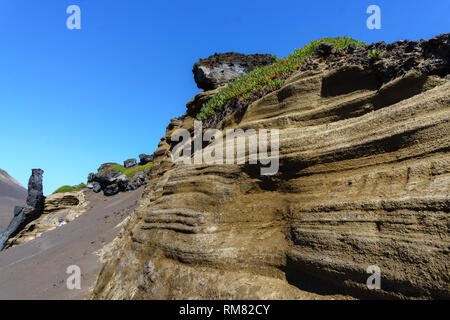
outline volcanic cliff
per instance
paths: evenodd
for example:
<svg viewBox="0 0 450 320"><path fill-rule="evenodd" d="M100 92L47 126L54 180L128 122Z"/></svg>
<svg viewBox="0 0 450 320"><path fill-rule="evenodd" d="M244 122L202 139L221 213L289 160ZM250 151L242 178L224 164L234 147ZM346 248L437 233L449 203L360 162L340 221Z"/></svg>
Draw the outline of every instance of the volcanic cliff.
<svg viewBox="0 0 450 320"><path fill-rule="evenodd" d="M92 297L96 299L309 299L336 298L450 298L449 282L450 134L449 34L428 40L373 44L369 46L337 48L325 42L316 47L314 53L283 78L280 87L265 87L250 93L245 99L231 99L204 122L204 127L224 129L279 129L279 172L271 176L260 175L260 166L249 164L174 164L172 160L173 147L172 134L181 128L193 131L194 118L222 87L201 93L190 102L185 115L171 121L156 151L148 185L134 212L112 244ZM381 289L369 290L366 285L368 266L378 266L381 272Z"/></svg>

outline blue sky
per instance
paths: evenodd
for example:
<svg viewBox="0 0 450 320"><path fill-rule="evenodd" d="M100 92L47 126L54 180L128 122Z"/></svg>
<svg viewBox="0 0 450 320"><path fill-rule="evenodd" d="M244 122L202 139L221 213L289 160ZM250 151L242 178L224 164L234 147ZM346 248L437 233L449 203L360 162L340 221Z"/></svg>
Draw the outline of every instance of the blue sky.
<svg viewBox="0 0 450 320"><path fill-rule="evenodd" d="M191 72L193 63L216 52L269 53L283 57L312 40L328 36L349 36L369 42L427 38L450 31L450 0L415 0L279 1L230 1L78 0L0 0L0 153L0 166L25 186L33 167L45 169L44 186L47 195L63 184L73 185L86 180L87 173L94 171L104 162L120 162L143 153L153 153L170 119L182 115L187 101L200 91L196 86ZM380 5L382 16L382 30L369 30L366 26L366 8L372 4ZM82 30L68 30L66 26L67 7L73 3L81 7Z"/></svg>

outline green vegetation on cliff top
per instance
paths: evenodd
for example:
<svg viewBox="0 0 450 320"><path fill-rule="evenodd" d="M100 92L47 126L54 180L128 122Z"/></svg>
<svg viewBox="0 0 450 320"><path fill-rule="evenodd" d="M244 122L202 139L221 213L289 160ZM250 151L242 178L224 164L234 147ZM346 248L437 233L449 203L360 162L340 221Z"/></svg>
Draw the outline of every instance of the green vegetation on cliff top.
<svg viewBox="0 0 450 320"><path fill-rule="evenodd" d="M222 89L211 99L203 105L200 111L195 117L199 120L205 120L218 111L220 111L227 101L233 98L240 98L246 100L251 96L251 92L257 92L261 90L265 90L272 91L280 88L284 83L284 79L289 76L292 72L300 67L304 62L304 58L310 56L319 44L325 42L331 43L336 48L344 48L352 44L358 47L367 45L365 42L359 41L347 36L335 38L325 38L311 42L302 48L296 50L290 55L285 58L276 60L273 64L258 68L228 83L226 87Z"/></svg>
<svg viewBox="0 0 450 320"><path fill-rule="evenodd" d="M58 193L67 192L80 191L82 189L86 187L87 186L83 183L80 183L79 185L74 188L74 187L66 185L59 188L52 193L54 194Z"/></svg>
<svg viewBox="0 0 450 320"><path fill-rule="evenodd" d="M146 164L145 165L137 166L129 168L126 168L121 165L116 164L118 165L111 166L111 169L114 170L121 172L121 173L126 175L132 179L137 172L147 170L147 171L150 170L154 163L150 162Z"/></svg>

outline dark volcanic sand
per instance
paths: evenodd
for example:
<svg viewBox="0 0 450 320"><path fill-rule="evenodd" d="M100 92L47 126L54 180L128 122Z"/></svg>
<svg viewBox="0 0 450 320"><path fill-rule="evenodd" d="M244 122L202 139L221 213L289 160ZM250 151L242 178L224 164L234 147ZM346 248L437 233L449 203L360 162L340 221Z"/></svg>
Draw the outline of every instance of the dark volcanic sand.
<svg viewBox="0 0 450 320"><path fill-rule="evenodd" d="M94 252L100 249L106 244L113 240L121 228L116 226L126 218L132 211L144 188L135 191L124 193L111 197L106 197L101 194L96 194L91 191L86 191L86 197L89 202L88 210L81 216L73 221L54 230L45 233L40 237L24 244L0 252L0 299L84 299L88 298L102 266ZM81 290L67 290L66 281L70 275L65 273L69 265L78 265L81 269Z"/></svg>

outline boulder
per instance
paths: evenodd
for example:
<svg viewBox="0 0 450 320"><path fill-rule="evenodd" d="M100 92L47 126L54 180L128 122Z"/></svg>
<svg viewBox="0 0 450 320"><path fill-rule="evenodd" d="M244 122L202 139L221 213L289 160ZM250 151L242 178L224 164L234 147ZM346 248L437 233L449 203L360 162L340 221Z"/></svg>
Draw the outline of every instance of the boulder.
<svg viewBox="0 0 450 320"><path fill-rule="evenodd" d="M43 175L44 171L41 169L32 169L32 174L29 180L28 187L27 206L39 209L42 211L44 204L45 198L43 194Z"/></svg>
<svg viewBox="0 0 450 320"><path fill-rule="evenodd" d="M127 187L130 181L129 177L126 175L122 174L116 179L116 183L118 186L120 191L126 191L127 189Z"/></svg>
<svg viewBox="0 0 450 320"><path fill-rule="evenodd" d="M112 169L113 168L109 166L105 166L93 177L93 181L97 182L104 186L114 183L118 177L122 174L120 171Z"/></svg>
<svg viewBox="0 0 450 320"><path fill-rule="evenodd" d="M43 174L45 172L41 169L32 169L32 174L28 183L28 193L26 207L15 207L14 212L14 216L6 230L0 233L0 252L4 248L6 243L11 236L21 231L27 224L41 216L44 210L45 198L43 194Z"/></svg>
<svg viewBox="0 0 450 320"><path fill-rule="evenodd" d="M272 64L275 60L274 56L267 54L256 54L248 55L232 52L220 54L217 53L205 59L200 59L193 67L194 78L198 88L206 90L212 90L253 70L258 67Z"/></svg>
<svg viewBox="0 0 450 320"><path fill-rule="evenodd" d="M105 197L106 196L112 196L120 192L118 183L114 183L107 186L103 189Z"/></svg>
<svg viewBox="0 0 450 320"><path fill-rule="evenodd" d="M324 43L321 43L315 48L314 53L315 56L323 58L327 58L332 52L334 48L333 44L326 42L322 42Z"/></svg>
<svg viewBox="0 0 450 320"><path fill-rule="evenodd" d="M94 184L93 182L93 189L92 189L95 193L99 193L101 190L101 186L100 184L95 182Z"/></svg>
<svg viewBox="0 0 450 320"><path fill-rule="evenodd" d="M88 176L87 181L88 183L93 182L94 182L95 177L95 173L89 173Z"/></svg>
<svg viewBox="0 0 450 320"><path fill-rule="evenodd" d="M137 165L137 163L136 159L129 159L125 161L124 162L124 166L125 168L129 168L133 167Z"/></svg>
<svg viewBox="0 0 450 320"><path fill-rule="evenodd" d="M140 161L140 165L144 165L148 163L153 162L153 155L141 154L139 156Z"/></svg>

